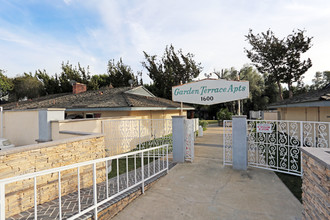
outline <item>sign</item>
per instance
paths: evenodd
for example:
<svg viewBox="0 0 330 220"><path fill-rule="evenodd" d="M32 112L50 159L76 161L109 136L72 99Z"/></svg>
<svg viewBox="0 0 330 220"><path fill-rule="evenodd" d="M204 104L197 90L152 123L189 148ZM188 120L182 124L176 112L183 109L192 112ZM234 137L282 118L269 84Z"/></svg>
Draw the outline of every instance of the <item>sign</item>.
<svg viewBox="0 0 330 220"><path fill-rule="evenodd" d="M264 124L258 124L256 125L257 131L257 132L264 133L272 133L273 129L272 131L272 124L266 124L262 123Z"/></svg>
<svg viewBox="0 0 330 220"><path fill-rule="evenodd" d="M231 101L244 99L249 97L249 81L230 81L222 79L214 80L216 79L208 79L199 81L172 87L172 99L173 101L189 103L196 104L208 105L227 102Z"/></svg>

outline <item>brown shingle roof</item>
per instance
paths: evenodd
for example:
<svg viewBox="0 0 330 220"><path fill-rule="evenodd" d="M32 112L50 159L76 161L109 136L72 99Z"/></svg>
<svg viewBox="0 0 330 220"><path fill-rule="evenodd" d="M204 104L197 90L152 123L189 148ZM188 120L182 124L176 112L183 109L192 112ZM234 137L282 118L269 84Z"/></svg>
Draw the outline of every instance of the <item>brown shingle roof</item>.
<svg viewBox="0 0 330 220"><path fill-rule="evenodd" d="M288 106L292 104L305 103L320 101L330 101L330 84L329 84L320 90L312 91L302 94L295 96L290 99L286 99L282 101L275 103L271 104L270 107L280 106L284 105L288 105Z"/></svg>
<svg viewBox="0 0 330 220"><path fill-rule="evenodd" d="M166 99L155 97L151 97L131 94L129 93L124 93L132 89L130 87L112 88L107 87L96 91L88 91L83 93L75 94L70 93L50 95L26 101L10 103L3 105L4 110L17 110L28 109L51 108L64 108L68 109L95 108L108 108L131 107L150 107L173 108L179 108L181 104ZM184 108L191 108L191 106L185 105Z"/></svg>
<svg viewBox="0 0 330 220"><path fill-rule="evenodd" d="M167 107L178 108L180 107L180 103L174 102L170 100L156 97L147 97L131 94L124 94L124 96L126 99L130 107ZM189 106L185 105L185 107L192 108Z"/></svg>

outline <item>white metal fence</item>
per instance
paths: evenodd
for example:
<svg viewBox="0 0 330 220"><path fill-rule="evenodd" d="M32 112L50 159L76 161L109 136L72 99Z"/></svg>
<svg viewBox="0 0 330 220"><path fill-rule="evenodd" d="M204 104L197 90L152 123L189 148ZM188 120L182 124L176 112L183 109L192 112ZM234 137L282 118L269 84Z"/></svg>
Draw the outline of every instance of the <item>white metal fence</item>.
<svg viewBox="0 0 330 220"><path fill-rule="evenodd" d="M223 123L223 130L224 128L223 135L223 161L224 165L232 165L232 120L224 120Z"/></svg>
<svg viewBox="0 0 330 220"><path fill-rule="evenodd" d="M171 151L172 143L172 119L131 119L127 120L106 120L102 121L102 130L105 136L105 143L106 147L107 155L115 155L127 152L135 149L139 149L139 150L157 146L164 144L169 144L169 148ZM194 132L198 130L198 119L193 119L193 123L191 125Z"/></svg>
<svg viewBox="0 0 330 220"><path fill-rule="evenodd" d="M5 220L6 216L6 189L6 185L13 183L30 179L34 179L34 219L38 219L38 178L41 178L46 175L53 174L58 176L58 219L75 219L89 212L94 212L94 219L97 219L98 207L133 188L140 186L142 187L142 192L144 192L144 183L148 180L163 172L168 171L169 166L168 157L168 144L160 146L146 149L100 159L70 165L14 177L0 180L0 220ZM61 184L61 175L67 171L75 168L77 172L76 178L77 182L77 196L76 200L77 204L75 207L77 207L76 213L70 216L63 216L62 209L63 209ZM91 202L90 206L86 207L81 205L80 170L86 166L92 166L93 173L90 177L93 182L92 189L93 199ZM97 174L96 166L102 163L106 165L103 173L105 181L103 191L100 192L101 188L97 186ZM115 177L110 179L108 167L112 167ZM124 167L124 171L120 171L122 167ZM114 189L112 193L110 193L110 189ZM106 196L98 196L98 194L102 194ZM112 162L112 166L108 164Z"/></svg>
<svg viewBox="0 0 330 220"><path fill-rule="evenodd" d="M115 155L127 152L135 149L139 149L139 150L161 145L166 144L172 145L172 119L132 119L130 120L108 120L102 121L102 129L105 136L105 142L106 148L108 155Z"/></svg>
<svg viewBox="0 0 330 220"><path fill-rule="evenodd" d="M252 166L295 175L302 175L301 152L299 147L308 147L329 148L330 136L330 122L291 121L269 120L247 120L248 152L248 165ZM231 121L225 121L224 126L224 164L232 164L232 136ZM257 127L262 127L262 124L270 128L267 132L259 131Z"/></svg>
<svg viewBox="0 0 330 220"><path fill-rule="evenodd" d="M192 119L185 119L184 121L185 135L184 139L185 143L185 161L193 162L194 158L194 132L197 131L193 129L197 129L195 127L195 121Z"/></svg>

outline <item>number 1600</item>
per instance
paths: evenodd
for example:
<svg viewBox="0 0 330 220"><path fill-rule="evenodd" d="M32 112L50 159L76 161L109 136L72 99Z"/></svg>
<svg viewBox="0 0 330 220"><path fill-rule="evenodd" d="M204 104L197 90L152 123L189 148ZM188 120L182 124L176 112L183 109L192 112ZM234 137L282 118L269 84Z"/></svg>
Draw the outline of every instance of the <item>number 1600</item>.
<svg viewBox="0 0 330 220"><path fill-rule="evenodd" d="M201 101L213 101L214 97L212 96L208 96L204 97L201 97Z"/></svg>

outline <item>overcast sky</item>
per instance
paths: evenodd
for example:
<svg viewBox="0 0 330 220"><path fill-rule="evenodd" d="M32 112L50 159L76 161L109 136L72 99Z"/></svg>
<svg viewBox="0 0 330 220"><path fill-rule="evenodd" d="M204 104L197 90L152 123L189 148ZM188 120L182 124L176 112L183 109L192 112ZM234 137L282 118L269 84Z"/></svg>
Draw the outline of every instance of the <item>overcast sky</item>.
<svg viewBox="0 0 330 220"><path fill-rule="evenodd" d="M68 61L76 66L79 61L82 66L90 65L91 74L99 74L106 73L107 63L109 59L119 60L121 56L124 63L131 66L134 71L144 71L144 82L150 82L140 63L144 60L143 50L149 54L161 56L166 46L172 44L177 49L182 49L184 53L194 53L196 61L201 63L204 68L203 74L224 68L234 67L238 69L249 62L243 48L250 48L244 37L251 28L254 33L266 32L270 28L278 37L285 37L295 29L306 29L306 35L313 37L313 46L304 57L311 57L314 66L305 75L305 82L309 84L316 71L330 70L330 0L219 0L163 0L62 0L0 0L0 69L4 69L9 77L26 72L34 72L38 69L46 69L49 74L60 73L61 61Z"/></svg>

